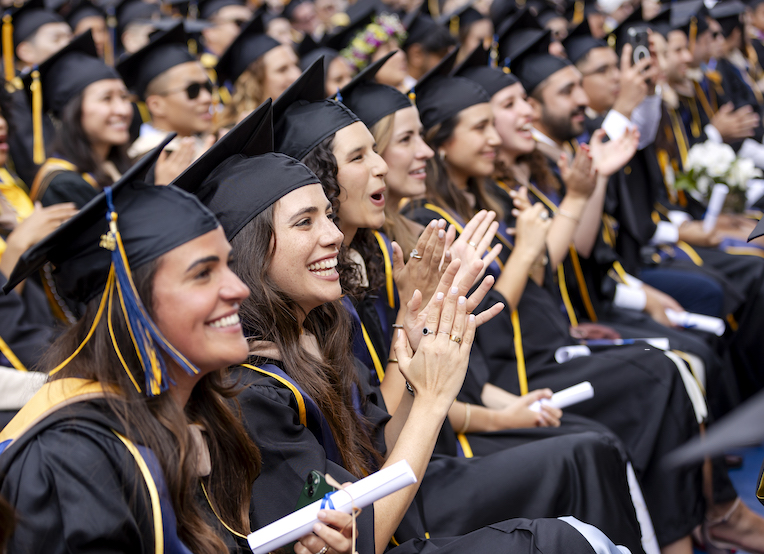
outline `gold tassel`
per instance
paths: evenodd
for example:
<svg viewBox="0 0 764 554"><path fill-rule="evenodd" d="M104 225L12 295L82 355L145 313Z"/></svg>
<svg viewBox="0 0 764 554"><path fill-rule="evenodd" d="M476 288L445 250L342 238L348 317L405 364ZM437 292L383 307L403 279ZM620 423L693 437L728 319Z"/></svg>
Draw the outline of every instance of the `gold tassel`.
<svg viewBox="0 0 764 554"><path fill-rule="evenodd" d="M431 17L434 19L438 18L440 16L439 1L437 0L428 0L428 6L430 13Z"/></svg>
<svg viewBox="0 0 764 554"><path fill-rule="evenodd" d="M688 45L690 52L694 52L695 45L697 36L697 18L693 16L691 19L689 30L689 41Z"/></svg>
<svg viewBox="0 0 764 554"><path fill-rule="evenodd" d="M460 29L460 18L457 16L452 16L450 20L449 27L450 33L453 37L458 38Z"/></svg>
<svg viewBox="0 0 764 554"><path fill-rule="evenodd" d="M113 67L115 63L115 48L116 50L115 39L116 35L115 31L117 24L116 18L112 13L108 14L106 19L108 36L104 46L104 62L111 67Z"/></svg>
<svg viewBox="0 0 764 554"><path fill-rule="evenodd" d="M33 133L33 160L35 164L40 165L44 163L46 158L44 141L42 123L42 91L39 72L36 68L32 73L32 81L30 88L32 95L32 111Z"/></svg>
<svg viewBox="0 0 764 554"><path fill-rule="evenodd" d="M188 39L187 44L188 49L189 53L190 53L195 56L197 54L198 50L198 46L195 40L193 39Z"/></svg>
<svg viewBox="0 0 764 554"><path fill-rule="evenodd" d="M607 38L607 42L610 48L614 50L615 50L616 46L616 41L617 41L616 37L614 33L610 33Z"/></svg>
<svg viewBox="0 0 764 554"><path fill-rule="evenodd" d="M15 76L15 72L13 36L13 28L12 19L10 15L7 14L3 16L2 31L2 37L3 59L6 84L12 82Z"/></svg>
<svg viewBox="0 0 764 554"><path fill-rule="evenodd" d="M585 3L581 0L577 0L574 4L574 10L572 22L575 26L583 22L585 13Z"/></svg>

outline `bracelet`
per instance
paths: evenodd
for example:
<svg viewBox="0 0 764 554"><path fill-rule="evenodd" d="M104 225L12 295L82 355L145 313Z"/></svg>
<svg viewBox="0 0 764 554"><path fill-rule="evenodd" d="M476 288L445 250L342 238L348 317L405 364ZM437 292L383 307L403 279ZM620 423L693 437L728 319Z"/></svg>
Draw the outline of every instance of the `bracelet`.
<svg viewBox="0 0 764 554"><path fill-rule="evenodd" d="M404 329L404 326L401 324L392 324L392 328L397 329Z"/></svg>
<svg viewBox="0 0 764 554"><path fill-rule="evenodd" d="M415 392L413 388L407 380L405 383L406 391L407 389L408 393L413 397L415 396Z"/></svg>
<svg viewBox="0 0 764 554"><path fill-rule="evenodd" d="M561 216L566 217L576 222L576 223L580 223L580 217L576 217L572 214L567 212L564 210L558 209L556 213L560 215Z"/></svg>
<svg viewBox="0 0 764 554"><path fill-rule="evenodd" d="M464 423L461 429L456 434L464 434L468 431L470 422L471 414L471 406L469 403L465 403L465 416Z"/></svg>
<svg viewBox="0 0 764 554"><path fill-rule="evenodd" d="M398 361L397 358L388 358L387 361L388 364L392 363L396 363L397 365Z"/></svg>

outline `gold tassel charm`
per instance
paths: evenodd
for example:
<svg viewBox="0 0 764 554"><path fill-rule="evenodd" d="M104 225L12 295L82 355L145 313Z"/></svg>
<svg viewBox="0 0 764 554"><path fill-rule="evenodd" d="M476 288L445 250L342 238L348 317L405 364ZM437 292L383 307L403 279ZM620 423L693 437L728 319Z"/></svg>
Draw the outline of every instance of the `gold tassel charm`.
<svg viewBox="0 0 764 554"><path fill-rule="evenodd" d="M30 86L30 90L32 94L32 111L33 133L33 162L38 165L44 164L46 158L42 122L42 87L40 81L40 75L38 69L32 70L32 82Z"/></svg>
<svg viewBox="0 0 764 554"><path fill-rule="evenodd" d="M458 38L460 29L460 18L457 16L452 16L449 23L449 29L450 33L453 37Z"/></svg>
<svg viewBox="0 0 764 554"><path fill-rule="evenodd" d="M11 15L7 14L2 17L2 39L3 57L4 71L6 83L12 82L15 76L15 72L13 36L13 28Z"/></svg>

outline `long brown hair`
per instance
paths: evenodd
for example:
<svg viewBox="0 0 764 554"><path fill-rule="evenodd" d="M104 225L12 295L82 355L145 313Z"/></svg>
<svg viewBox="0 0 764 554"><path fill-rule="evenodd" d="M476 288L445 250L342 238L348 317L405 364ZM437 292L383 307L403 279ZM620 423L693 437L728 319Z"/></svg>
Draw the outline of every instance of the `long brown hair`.
<svg viewBox="0 0 764 554"><path fill-rule="evenodd" d="M149 398L141 391L137 391L124 370L112 344L107 323L108 317L104 314L90 339L75 358L51 378L56 379L75 377L94 380L117 389L122 394L107 397L108 406L112 410L128 438L150 448L156 456L162 469L177 520L178 537L194 552L210 554L226 550L225 543L206 519L208 511L203 509L197 500L199 481L197 465L198 455L188 426L192 423L200 424L207 435L212 471L204 480L214 509L229 526L242 533L249 533L249 505L252 484L259 473L260 459L259 451L230 407L228 398L234 397L234 391L225 384L222 370L210 373L199 379L184 410L168 392ZM42 363L42 367L53 368L65 360L84 340L95 319L101 298L97 297L88 303L85 315L53 344ZM132 344L129 332L122 317L112 317L112 325L116 342L136 382L142 384L144 380L142 369ZM152 315L154 277L161 262L161 258L133 270L133 277L138 293Z"/></svg>
<svg viewBox="0 0 764 554"><path fill-rule="evenodd" d="M527 163L530 169L530 178L539 189L546 194L560 191L560 182L550 168L546 157L536 148L530 153L518 157L516 161L517 164ZM499 179L512 182L518 184L511 168L497 160L496 169L496 177Z"/></svg>
<svg viewBox="0 0 764 554"><path fill-rule="evenodd" d="M234 84L234 91L230 102L224 106L218 124L218 128L226 127L235 125L241 115L253 111L265 100L264 95L265 64L262 56L250 64L246 70L237 78Z"/></svg>
<svg viewBox="0 0 764 554"><path fill-rule="evenodd" d="M486 192L483 179L473 178L468 179L468 190L475 196L475 206L471 207L464 193L449 179L446 162L437 155L427 161L427 174L426 181L428 198L438 205L452 209L462 218L466 221L472 218L475 212L482 209L493 210L497 215L496 220L501 221L504 217L504 211L500 203ZM451 138L455 129L459 122L459 114L428 129L425 135L425 140L435 152Z"/></svg>
<svg viewBox="0 0 764 554"><path fill-rule="evenodd" d="M273 259L276 243L273 221L273 204L257 216L240 231L231 242L237 255L232 269L252 292L242 303L240 312L245 335L252 340L271 341L281 354L285 370L316 403L329 424L345 468L359 478L373 470L372 465L381 462L380 454L373 448L366 422L354 412L353 390L361 391L349 340L352 333L348 313L339 300L323 304L304 315L303 328L317 337L323 359L318 359L307 352L300 344L301 329L297 323L301 308L269 277L268 270Z"/></svg>

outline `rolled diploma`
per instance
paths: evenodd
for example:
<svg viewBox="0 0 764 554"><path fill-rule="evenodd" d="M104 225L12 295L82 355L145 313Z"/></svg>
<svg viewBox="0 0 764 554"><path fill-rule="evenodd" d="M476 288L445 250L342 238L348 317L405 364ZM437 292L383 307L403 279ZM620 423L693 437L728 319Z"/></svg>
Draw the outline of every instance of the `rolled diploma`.
<svg viewBox="0 0 764 554"><path fill-rule="evenodd" d="M588 356L591 354L591 350L585 345L574 345L570 346L566 346L558 348L555 353L555 360L561 364L576 358L584 356Z"/></svg>
<svg viewBox="0 0 764 554"><path fill-rule="evenodd" d="M722 210L726 197L729 192L727 185L721 184L715 184L712 190L711 196L709 200L707 210L703 222L702 228L705 233L711 232L715 227L719 216Z"/></svg>
<svg viewBox="0 0 764 554"><path fill-rule="evenodd" d="M666 314L671 323L680 327L696 329L716 334L718 336L723 336L725 329L725 324L722 319L701 314L690 313L685 311L679 312L673 310L667 309Z"/></svg>
<svg viewBox="0 0 764 554"><path fill-rule="evenodd" d="M350 514L353 507L364 508L378 500L403 488L417 482L416 476L406 460L402 460L350 485L344 489L333 492L330 497L335 509ZM291 543L312 532L314 524L318 522L317 514L321 507L322 499L284 517L248 535L247 539L253 554L266 554L276 549Z"/></svg>
<svg viewBox="0 0 764 554"><path fill-rule="evenodd" d="M586 381L573 386L553 394L551 399L544 399L535 402L529 406L530 410L539 412L542 404L551 406L559 409L563 409L567 407L589 399L594 396L594 390L590 382Z"/></svg>

